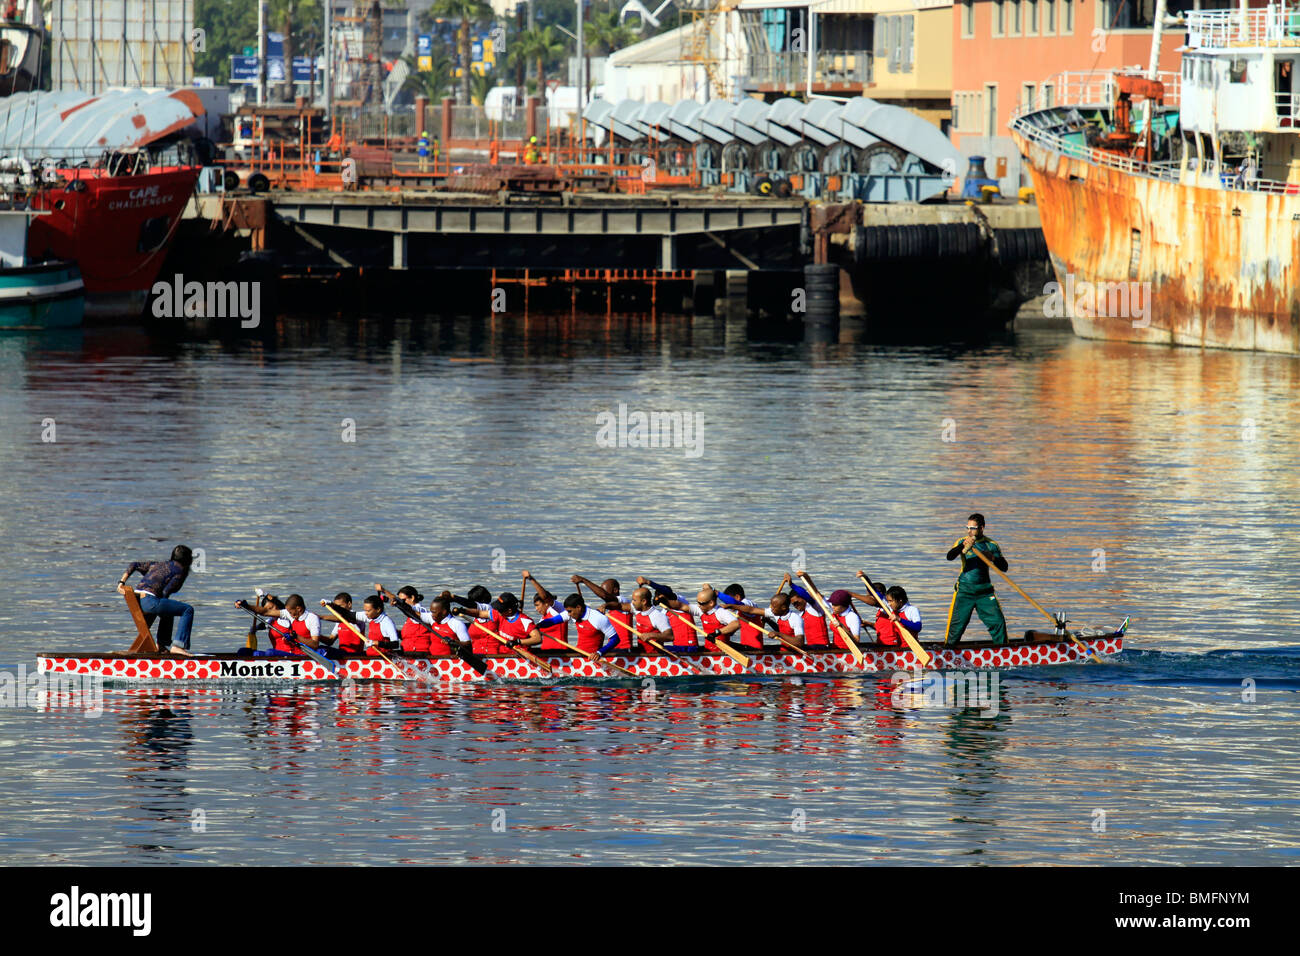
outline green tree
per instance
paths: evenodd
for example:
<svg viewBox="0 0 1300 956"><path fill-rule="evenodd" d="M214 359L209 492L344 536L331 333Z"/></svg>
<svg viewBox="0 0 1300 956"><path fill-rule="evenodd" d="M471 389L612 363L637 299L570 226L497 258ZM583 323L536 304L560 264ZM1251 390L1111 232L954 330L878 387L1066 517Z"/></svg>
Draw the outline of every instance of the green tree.
<svg viewBox="0 0 1300 956"><path fill-rule="evenodd" d="M489 69L482 73L474 73L471 79L471 98L474 105L481 106L485 104L487 93L498 84L498 79L494 70Z"/></svg>
<svg viewBox="0 0 1300 956"><path fill-rule="evenodd" d="M617 11L609 11L601 13L594 13L589 21L584 24L584 43L589 53L593 52L599 55L606 55L639 41L640 37L632 28L619 23Z"/></svg>
<svg viewBox="0 0 1300 956"><path fill-rule="evenodd" d="M508 53L508 59L513 61L517 58L522 60L535 62L537 71L537 96L544 96L546 85L545 65L564 53L565 46L556 36L550 25L521 33Z"/></svg>
<svg viewBox="0 0 1300 956"><path fill-rule="evenodd" d="M404 58L411 71L403 87L418 95L423 95L432 103L439 103L453 83L454 77L454 60L444 48L435 47L431 56L432 70L422 72L417 70L417 57L409 56Z"/></svg>
<svg viewBox="0 0 1300 956"><path fill-rule="evenodd" d="M460 20L459 40L462 77L461 91L459 99L462 105L469 105L471 92L471 71L470 67L472 53L471 26L474 22L483 20L492 16L492 8L481 0L435 0L430 9L433 15L447 18Z"/></svg>

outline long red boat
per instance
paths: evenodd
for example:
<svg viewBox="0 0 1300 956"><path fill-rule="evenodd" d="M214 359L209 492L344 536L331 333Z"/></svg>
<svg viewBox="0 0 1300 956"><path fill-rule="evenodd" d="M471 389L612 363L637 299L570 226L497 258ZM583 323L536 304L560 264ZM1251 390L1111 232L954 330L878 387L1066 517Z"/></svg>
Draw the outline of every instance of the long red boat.
<svg viewBox="0 0 1300 956"><path fill-rule="evenodd" d="M721 652L704 651L675 658L659 654L613 655L598 663L567 651L536 651L535 655L549 666L550 671L514 654L484 656L488 670L482 674L458 658L392 652L387 659L362 655L340 657L328 666L306 657L251 657L232 653L182 657L170 654L124 654L81 652L51 652L38 655L39 673L92 676L115 681L187 681L234 680L305 681L374 680L435 682L542 681L559 679L606 680L763 676L839 675L920 670L916 657L910 649L864 645L861 666L848 651L809 649L806 655L783 649L748 651L748 667ZM1122 650L1124 629L1101 634L1028 632L1024 638L998 646L986 641L920 645L932 654L931 670L999 669L1082 663L1095 655L1116 655Z"/></svg>

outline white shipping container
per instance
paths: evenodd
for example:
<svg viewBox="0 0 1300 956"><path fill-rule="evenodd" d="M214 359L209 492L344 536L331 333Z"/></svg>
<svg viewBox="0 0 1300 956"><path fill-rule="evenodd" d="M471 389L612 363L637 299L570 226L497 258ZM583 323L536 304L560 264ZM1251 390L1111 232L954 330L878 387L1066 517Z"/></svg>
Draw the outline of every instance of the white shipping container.
<svg viewBox="0 0 1300 956"><path fill-rule="evenodd" d="M193 30L193 0L46 0L50 19L52 84L54 90L76 89L96 93L111 87L179 87L191 84L195 48L207 40Z"/></svg>

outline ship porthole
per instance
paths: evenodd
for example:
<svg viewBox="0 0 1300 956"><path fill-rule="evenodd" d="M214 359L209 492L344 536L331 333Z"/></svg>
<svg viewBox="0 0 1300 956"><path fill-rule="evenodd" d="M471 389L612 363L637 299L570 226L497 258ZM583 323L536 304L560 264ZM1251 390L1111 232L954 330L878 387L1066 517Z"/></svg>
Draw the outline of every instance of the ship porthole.
<svg viewBox="0 0 1300 956"><path fill-rule="evenodd" d="M62 199L58 199L54 204L55 209L60 211L64 209L66 205L66 201Z"/></svg>

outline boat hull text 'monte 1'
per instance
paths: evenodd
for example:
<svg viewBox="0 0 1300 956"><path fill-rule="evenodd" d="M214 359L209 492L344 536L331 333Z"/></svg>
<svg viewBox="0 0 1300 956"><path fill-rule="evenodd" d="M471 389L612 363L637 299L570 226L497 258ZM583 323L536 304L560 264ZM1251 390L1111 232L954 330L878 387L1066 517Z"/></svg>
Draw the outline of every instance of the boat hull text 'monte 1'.
<svg viewBox="0 0 1300 956"><path fill-rule="evenodd" d="M549 675L537 665L514 655L485 657L491 677L483 676L457 658L394 654L392 664L381 658L358 656L339 659L336 672L311 659L294 657L259 658L228 653L189 658L166 654L153 655L60 652L38 655L40 673L80 675L127 681L224 680L432 680L438 682L468 682L494 679L534 681L560 678L628 680L601 663L563 653L540 652L539 657L552 667ZM641 678L689 678L693 677L835 675L920 669L915 656L910 650L867 646L863 648L864 662L860 667L849 652L811 651L808 655L782 651L747 651L751 663L746 667L722 653L683 654L680 660L660 655L610 656L607 660ZM1080 663L1095 655L1115 655L1122 650L1123 633L1118 631L1095 636L1078 635L1080 642L1043 632L999 646L986 642L922 645L932 656L931 668L949 670L1008 668Z"/></svg>

